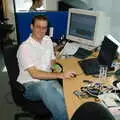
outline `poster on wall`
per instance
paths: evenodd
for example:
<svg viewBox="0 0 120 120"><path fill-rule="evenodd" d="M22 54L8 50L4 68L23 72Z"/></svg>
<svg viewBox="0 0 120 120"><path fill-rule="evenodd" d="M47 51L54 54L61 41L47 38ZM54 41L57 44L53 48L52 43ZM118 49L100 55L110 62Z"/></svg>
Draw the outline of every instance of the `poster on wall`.
<svg viewBox="0 0 120 120"><path fill-rule="evenodd" d="M14 0L15 2L15 6L16 12L24 11L28 12L31 11L29 12L33 11L37 11L44 10L46 9L46 0Z"/></svg>

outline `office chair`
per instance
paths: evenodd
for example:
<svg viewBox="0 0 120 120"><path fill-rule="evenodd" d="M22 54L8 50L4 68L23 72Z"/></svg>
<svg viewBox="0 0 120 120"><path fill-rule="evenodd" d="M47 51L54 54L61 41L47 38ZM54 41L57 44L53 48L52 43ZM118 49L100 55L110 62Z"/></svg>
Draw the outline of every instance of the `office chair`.
<svg viewBox="0 0 120 120"><path fill-rule="evenodd" d="M79 107L73 115L71 120L115 120L115 119L112 115L107 109L108 108L106 108L102 105L98 103L92 102L87 102L85 103Z"/></svg>
<svg viewBox="0 0 120 120"><path fill-rule="evenodd" d="M19 113L16 113L14 117L14 120L17 120L22 117L31 117L35 120L49 120L52 116L48 109L45 106L41 100L39 101L31 101L24 98L23 94L25 90L24 86L16 81L17 79L18 73L19 75L19 71L16 55L18 47L19 46L15 45L13 46L9 46L4 48L3 53L4 60L8 73L9 79L9 83L11 87L11 91L14 102L15 100L16 105L20 106L22 108L23 112Z"/></svg>

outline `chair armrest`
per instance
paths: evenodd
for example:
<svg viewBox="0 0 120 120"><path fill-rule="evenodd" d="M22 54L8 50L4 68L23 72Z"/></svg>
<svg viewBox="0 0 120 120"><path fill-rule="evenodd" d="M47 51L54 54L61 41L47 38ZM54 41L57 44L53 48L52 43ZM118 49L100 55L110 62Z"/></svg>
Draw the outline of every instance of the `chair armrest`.
<svg viewBox="0 0 120 120"><path fill-rule="evenodd" d="M16 82L16 89L23 94L25 91L25 87L21 84L18 82Z"/></svg>

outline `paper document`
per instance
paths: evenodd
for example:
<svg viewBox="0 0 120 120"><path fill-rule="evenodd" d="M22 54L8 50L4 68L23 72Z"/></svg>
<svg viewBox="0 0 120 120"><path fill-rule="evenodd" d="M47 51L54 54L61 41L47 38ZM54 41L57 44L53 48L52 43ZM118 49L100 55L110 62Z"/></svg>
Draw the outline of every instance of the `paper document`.
<svg viewBox="0 0 120 120"><path fill-rule="evenodd" d="M60 53L62 55L74 55L75 53L78 49L80 45L78 43L74 42L70 43L68 41Z"/></svg>
<svg viewBox="0 0 120 120"><path fill-rule="evenodd" d="M109 107L118 106L118 103L117 105L116 101L120 101L120 99L117 94L113 93L106 93L98 96L100 100L104 102L104 104L108 106Z"/></svg>

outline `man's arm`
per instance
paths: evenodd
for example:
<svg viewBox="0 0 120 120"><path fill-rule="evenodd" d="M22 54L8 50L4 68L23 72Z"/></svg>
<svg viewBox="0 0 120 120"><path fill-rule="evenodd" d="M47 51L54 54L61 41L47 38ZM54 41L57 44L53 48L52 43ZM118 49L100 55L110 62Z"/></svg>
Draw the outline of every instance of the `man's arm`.
<svg viewBox="0 0 120 120"><path fill-rule="evenodd" d="M46 80L53 79L62 79L74 77L76 73L74 72L61 73L57 73L47 72L39 70L35 67L33 66L34 67L30 67L26 69L28 72L32 77L32 78L37 79L44 79L42 80L48 79Z"/></svg>

